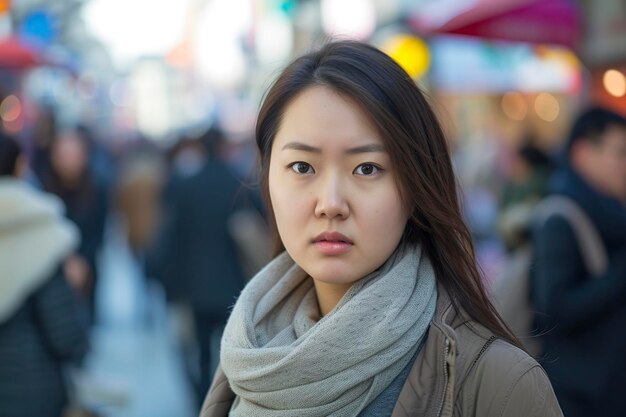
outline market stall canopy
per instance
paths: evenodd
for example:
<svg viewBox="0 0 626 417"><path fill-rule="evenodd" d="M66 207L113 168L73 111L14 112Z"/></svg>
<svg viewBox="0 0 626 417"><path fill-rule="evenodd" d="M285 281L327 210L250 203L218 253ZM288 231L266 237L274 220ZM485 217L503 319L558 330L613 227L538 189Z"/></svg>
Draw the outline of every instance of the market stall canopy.
<svg viewBox="0 0 626 417"><path fill-rule="evenodd" d="M48 60L39 52L25 43L15 36L12 36L0 41L0 68L21 69L29 68L35 66L49 64Z"/></svg>
<svg viewBox="0 0 626 417"><path fill-rule="evenodd" d="M421 4L409 19L411 27L420 35L448 34L458 34L493 39L538 43L559 44L573 49L577 47L581 33L581 19L579 5L573 0L464 0L440 0Z"/></svg>

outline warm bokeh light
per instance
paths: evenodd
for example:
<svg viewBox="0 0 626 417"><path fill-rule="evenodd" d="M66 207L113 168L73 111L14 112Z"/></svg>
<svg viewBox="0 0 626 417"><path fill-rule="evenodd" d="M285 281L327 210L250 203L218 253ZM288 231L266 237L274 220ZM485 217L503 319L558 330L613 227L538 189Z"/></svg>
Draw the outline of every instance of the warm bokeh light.
<svg viewBox="0 0 626 417"><path fill-rule="evenodd" d="M541 93L536 97L534 107L537 114L542 120L549 122L555 121L558 117L560 112L560 106L558 101L552 94L546 93Z"/></svg>
<svg viewBox="0 0 626 417"><path fill-rule="evenodd" d="M15 95L9 95L4 99L0 105L0 116L4 122L12 122L18 119L22 111L22 107L21 102Z"/></svg>
<svg viewBox="0 0 626 417"><path fill-rule="evenodd" d="M2 124L5 131L9 133L16 134L22 131L24 127L24 118L19 118L12 121L9 121L3 120Z"/></svg>
<svg viewBox="0 0 626 417"><path fill-rule="evenodd" d="M383 50L397 62L413 78L420 78L427 72L430 65L430 53L427 44L422 40L416 37L409 35L397 35L389 39L383 46Z"/></svg>
<svg viewBox="0 0 626 417"><path fill-rule="evenodd" d="M626 78L623 73L617 70L613 69L609 69L604 73L603 80L603 84L608 93L616 97L623 97L626 93Z"/></svg>
<svg viewBox="0 0 626 417"><path fill-rule="evenodd" d="M514 120L521 121L525 119L527 115L528 111L528 106L526 101L524 97L521 93L517 92L506 92L503 96L501 100L501 106L504 113L509 118Z"/></svg>

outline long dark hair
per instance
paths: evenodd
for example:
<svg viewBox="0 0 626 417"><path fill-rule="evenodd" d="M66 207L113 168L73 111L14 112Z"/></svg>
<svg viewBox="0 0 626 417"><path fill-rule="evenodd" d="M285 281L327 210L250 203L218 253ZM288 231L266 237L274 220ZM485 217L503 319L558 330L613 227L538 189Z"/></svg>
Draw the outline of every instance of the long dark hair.
<svg viewBox="0 0 626 417"><path fill-rule="evenodd" d="M275 243L275 254L285 249L277 232L269 194L268 177L272 144L286 107L294 97L309 87L322 85L352 99L362 107L381 134L396 170L399 190L403 202L412 212L404 232L403 241L411 243L420 243L432 261L438 280L449 293L456 309L460 308L495 334L519 347L522 345L503 322L488 298L477 267L471 235L462 218L457 195L457 186L444 133L426 98L408 74L388 56L374 47L354 41L338 41L328 43L320 49L298 58L284 69L267 93L259 113L256 128L256 139L261 159L260 185L268 206Z"/></svg>

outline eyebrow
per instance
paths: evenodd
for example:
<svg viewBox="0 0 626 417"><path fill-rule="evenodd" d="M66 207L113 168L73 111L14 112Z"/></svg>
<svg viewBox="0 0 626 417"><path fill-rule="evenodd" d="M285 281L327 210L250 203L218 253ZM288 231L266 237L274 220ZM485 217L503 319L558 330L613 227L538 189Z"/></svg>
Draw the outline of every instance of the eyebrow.
<svg viewBox="0 0 626 417"><path fill-rule="evenodd" d="M374 152L386 152L385 147L379 144L366 144L368 145L359 146L352 148L347 149L345 152L347 154L356 154ZM323 151L319 148L315 147L302 143L298 142L290 142L283 146L282 150L288 150L288 149L308 152L320 154Z"/></svg>

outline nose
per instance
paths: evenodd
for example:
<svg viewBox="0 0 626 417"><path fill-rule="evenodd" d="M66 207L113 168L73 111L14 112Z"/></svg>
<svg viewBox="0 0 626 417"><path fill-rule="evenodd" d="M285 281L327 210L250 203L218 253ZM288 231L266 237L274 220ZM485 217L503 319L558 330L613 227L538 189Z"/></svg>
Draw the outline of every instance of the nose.
<svg viewBox="0 0 626 417"><path fill-rule="evenodd" d="M346 191L342 185L341 180L338 175L330 174L321 180L319 185L317 203L315 209L315 213L316 217L332 219L336 218L343 219L347 218L350 213L349 205L346 196Z"/></svg>

